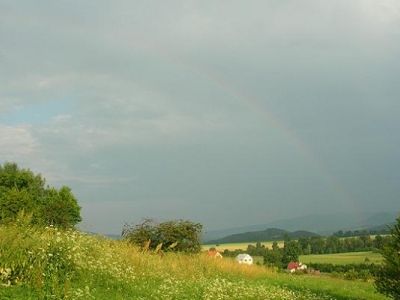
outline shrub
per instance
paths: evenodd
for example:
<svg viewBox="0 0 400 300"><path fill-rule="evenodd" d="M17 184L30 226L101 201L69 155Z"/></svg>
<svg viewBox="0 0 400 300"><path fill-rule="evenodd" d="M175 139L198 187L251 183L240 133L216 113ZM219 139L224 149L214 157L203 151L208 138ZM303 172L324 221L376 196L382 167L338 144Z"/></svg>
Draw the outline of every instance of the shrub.
<svg viewBox="0 0 400 300"><path fill-rule="evenodd" d="M159 223L157 223L150 219L146 219L143 223L133 226L126 225L123 230L122 236L126 240L143 248L148 248L153 250L158 249L158 250L196 253L201 250L200 237L202 226L201 224L192 222L187 220L176 220Z"/></svg>
<svg viewBox="0 0 400 300"><path fill-rule="evenodd" d="M375 264L364 264L366 263L358 264L336 265L328 263L310 263L307 267L318 270L322 272L329 273L336 277L343 277L346 279L358 279L367 280L372 279L380 267Z"/></svg>

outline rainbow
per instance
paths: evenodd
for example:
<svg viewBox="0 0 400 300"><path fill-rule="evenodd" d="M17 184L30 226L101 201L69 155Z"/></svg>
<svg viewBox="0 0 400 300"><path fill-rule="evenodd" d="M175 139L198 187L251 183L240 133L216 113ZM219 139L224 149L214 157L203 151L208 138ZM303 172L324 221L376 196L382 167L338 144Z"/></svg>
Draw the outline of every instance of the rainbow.
<svg viewBox="0 0 400 300"><path fill-rule="evenodd" d="M241 90L236 86L231 84L215 72L211 70L197 67L184 61L166 50L162 45L154 45L145 38L142 37L140 45L136 44L134 47L139 47L145 49L147 54L150 52L163 61L192 73L205 80L215 87L219 89L226 94L238 100L251 109L256 114L267 124L279 130L285 137L290 145L291 145L317 170L321 177L332 189L337 194L337 199L341 199L341 203L345 202L348 205L353 206L355 212L360 210L355 207L355 202L352 196L343 186L338 179L331 174L320 160L316 156L308 145L299 137L297 133L278 118L269 110L264 106L260 102L255 96Z"/></svg>

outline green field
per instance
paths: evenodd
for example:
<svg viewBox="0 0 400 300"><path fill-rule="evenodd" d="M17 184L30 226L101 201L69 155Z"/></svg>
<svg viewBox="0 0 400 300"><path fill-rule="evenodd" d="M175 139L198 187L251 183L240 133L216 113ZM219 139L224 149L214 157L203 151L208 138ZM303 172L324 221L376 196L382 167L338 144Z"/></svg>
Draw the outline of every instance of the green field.
<svg viewBox="0 0 400 300"><path fill-rule="evenodd" d="M327 254L311 255L301 255L299 259L304 263L318 263L343 264L357 264L364 263L367 261L370 263L381 263L383 259L379 253L369 252L350 252L346 253Z"/></svg>

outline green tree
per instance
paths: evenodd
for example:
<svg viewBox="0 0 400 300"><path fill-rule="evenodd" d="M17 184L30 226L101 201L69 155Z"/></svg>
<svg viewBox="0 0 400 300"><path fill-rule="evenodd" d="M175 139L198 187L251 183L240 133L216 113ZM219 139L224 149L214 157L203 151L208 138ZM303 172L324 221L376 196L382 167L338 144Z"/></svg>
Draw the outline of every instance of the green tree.
<svg viewBox="0 0 400 300"><path fill-rule="evenodd" d="M373 241L373 246L377 249L382 249L384 244L383 243L383 239L381 235L377 235Z"/></svg>
<svg viewBox="0 0 400 300"><path fill-rule="evenodd" d="M146 219L143 223L134 226L126 225L123 230L122 235L125 240L142 247L145 245L150 249L154 250L158 247L165 251L171 251L195 253L201 251L200 237L202 226L201 224L192 222L187 220L175 220L157 223L150 219Z"/></svg>
<svg viewBox="0 0 400 300"><path fill-rule="evenodd" d="M0 168L0 222L5 222L14 221L19 213L22 212L32 215L32 222L41 225L51 225L63 227L68 227L76 224L81 221L80 210L76 199L68 187L63 187L59 190L45 185L45 179L39 174L35 174L31 171L27 169L21 169L14 163L4 163Z"/></svg>
<svg viewBox="0 0 400 300"><path fill-rule="evenodd" d="M400 299L400 216L399 216L396 223L391 230L391 239L381 252L384 258L383 266L378 272L376 278L375 284L378 291L394 299Z"/></svg>
<svg viewBox="0 0 400 300"><path fill-rule="evenodd" d="M258 241L255 246L250 244L247 247L246 253L247 253L252 256L264 256L267 250L267 248Z"/></svg>
<svg viewBox="0 0 400 300"><path fill-rule="evenodd" d="M294 261L298 261L301 250L297 241L291 240L289 240L284 242L283 252L282 261L283 266L286 267L289 262Z"/></svg>
<svg viewBox="0 0 400 300"><path fill-rule="evenodd" d="M32 212L34 204L33 203L32 198L28 191L24 190L20 190L16 187L12 187L8 189L2 189L0 192L0 210L1 214L0 216L0 220L5 221L11 221L15 219L20 211Z"/></svg>
<svg viewBox="0 0 400 300"><path fill-rule="evenodd" d="M326 250L323 252L328 253L337 253L339 248L339 238L335 236L331 236L326 239L326 246L325 244Z"/></svg>
<svg viewBox="0 0 400 300"><path fill-rule="evenodd" d="M271 250L267 249L264 255L264 264L271 266L282 267L282 261L283 253L283 249L280 249L277 242L275 240L272 245L272 249Z"/></svg>
<svg viewBox="0 0 400 300"><path fill-rule="evenodd" d="M325 240L321 237L311 237L310 241L311 249L311 253L314 254L320 254L324 253L325 247Z"/></svg>
<svg viewBox="0 0 400 300"><path fill-rule="evenodd" d="M274 241L272 245L272 250L276 251L280 250L279 246L277 242L278 241Z"/></svg>
<svg viewBox="0 0 400 300"><path fill-rule="evenodd" d="M64 186L59 190L52 188L48 189L45 194L44 200L40 208L39 214L41 220L44 224L48 224L55 225L62 227L67 227L71 225L71 224L75 224L81 221L80 213L80 209L77 203L76 199L72 193L70 188Z"/></svg>
<svg viewBox="0 0 400 300"><path fill-rule="evenodd" d="M301 250L301 253L306 255L311 253L311 247L309 242L309 238L305 237L301 237L298 239L298 243Z"/></svg>

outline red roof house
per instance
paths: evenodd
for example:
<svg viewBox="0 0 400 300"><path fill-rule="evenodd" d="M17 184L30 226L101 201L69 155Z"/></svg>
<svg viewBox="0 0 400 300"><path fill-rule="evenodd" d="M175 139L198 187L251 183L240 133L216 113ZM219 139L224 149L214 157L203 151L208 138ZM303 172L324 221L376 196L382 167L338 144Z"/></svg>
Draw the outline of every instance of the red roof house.
<svg viewBox="0 0 400 300"><path fill-rule="evenodd" d="M211 248L210 250L209 248L207 255L210 257L218 258L222 258L222 256L215 248Z"/></svg>
<svg viewBox="0 0 400 300"><path fill-rule="evenodd" d="M293 273L298 270L305 270L307 269L307 265L300 263L302 262L296 262L292 261L288 263L287 270L291 273Z"/></svg>
<svg viewBox="0 0 400 300"><path fill-rule="evenodd" d="M292 261L288 263L287 269L292 273L294 272L299 268L300 264L297 262Z"/></svg>

